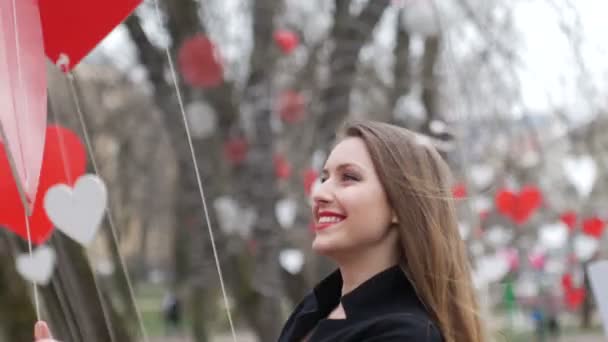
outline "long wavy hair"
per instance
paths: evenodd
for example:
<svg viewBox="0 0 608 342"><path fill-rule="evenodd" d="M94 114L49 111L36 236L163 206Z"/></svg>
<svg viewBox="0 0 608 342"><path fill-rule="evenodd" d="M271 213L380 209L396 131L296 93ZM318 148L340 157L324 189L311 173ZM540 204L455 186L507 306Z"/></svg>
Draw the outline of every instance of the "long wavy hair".
<svg viewBox="0 0 608 342"><path fill-rule="evenodd" d="M448 165L428 140L407 129L384 123L368 121L359 121L346 124L341 135L345 137L357 137L362 139L367 147L380 180L398 219L399 245L401 256L401 267L414 286L419 297L440 330L446 342L484 342L486 337L479 315L479 309L472 281L469 261L467 257L465 245L459 233L455 208L451 190L452 176Z"/></svg>

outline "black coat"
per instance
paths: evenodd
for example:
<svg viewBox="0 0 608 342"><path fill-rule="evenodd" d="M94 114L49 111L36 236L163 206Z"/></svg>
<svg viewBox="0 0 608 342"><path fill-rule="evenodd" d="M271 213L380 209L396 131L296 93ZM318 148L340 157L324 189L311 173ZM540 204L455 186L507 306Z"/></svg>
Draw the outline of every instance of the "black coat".
<svg viewBox="0 0 608 342"><path fill-rule="evenodd" d="M341 298L342 280L339 269L318 284L310 294L299 304L286 323L278 342L300 342L309 334L308 342L351 341L383 342L396 341L443 342L440 332L429 316L410 283L399 266L393 266L377 274ZM341 300L347 319L330 319L326 318Z"/></svg>

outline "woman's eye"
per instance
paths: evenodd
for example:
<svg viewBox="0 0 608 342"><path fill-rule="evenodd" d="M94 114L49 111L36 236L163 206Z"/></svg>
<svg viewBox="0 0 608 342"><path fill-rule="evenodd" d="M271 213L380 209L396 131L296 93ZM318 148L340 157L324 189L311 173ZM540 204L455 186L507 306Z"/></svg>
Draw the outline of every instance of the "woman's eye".
<svg viewBox="0 0 608 342"><path fill-rule="evenodd" d="M343 179L346 181L359 181L359 177L356 176L351 174L346 173L344 174L343 175Z"/></svg>

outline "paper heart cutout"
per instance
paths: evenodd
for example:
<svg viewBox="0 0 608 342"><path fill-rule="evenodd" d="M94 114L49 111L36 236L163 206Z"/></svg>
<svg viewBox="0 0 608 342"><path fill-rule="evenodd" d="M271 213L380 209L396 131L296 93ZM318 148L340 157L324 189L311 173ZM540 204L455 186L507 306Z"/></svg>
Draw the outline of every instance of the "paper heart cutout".
<svg viewBox="0 0 608 342"><path fill-rule="evenodd" d="M66 235L82 245L86 247L92 243L103 219L107 204L107 190L103 181L97 175L84 175L78 179L73 188L64 184L59 184L52 187L47 191L44 201L44 206L49 217L56 227Z"/></svg>
<svg viewBox="0 0 608 342"><path fill-rule="evenodd" d="M288 229L292 227L295 221L297 213L297 203L294 199L288 198L284 198L276 203L275 208L275 214L279 223L284 229Z"/></svg>
<svg viewBox="0 0 608 342"><path fill-rule="evenodd" d="M312 194L313 186L317 181L319 175L317 171L313 169L307 169L303 174L303 180L305 193L308 197Z"/></svg>
<svg viewBox="0 0 608 342"><path fill-rule="evenodd" d="M492 181L494 177L494 172L493 168L487 165L483 164L476 165L472 165L469 171L470 177L470 181L478 188L484 188L488 186Z"/></svg>
<svg viewBox="0 0 608 342"><path fill-rule="evenodd" d="M517 193L504 189L498 192L496 196L496 205L499 212L510 218L516 223L520 225L525 223L540 206L542 203L542 195L539 189L533 186L524 186L519 193Z"/></svg>
<svg viewBox="0 0 608 342"><path fill-rule="evenodd" d="M296 249L285 249L280 252L279 257L279 262L282 267L288 272L293 275L300 273L304 264L304 254L300 250Z"/></svg>
<svg viewBox="0 0 608 342"><path fill-rule="evenodd" d="M564 295L567 306L570 310L575 310L579 309L581 305L584 301L586 296L586 292L584 288L571 288L566 291Z"/></svg>
<svg viewBox="0 0 608 342"><path fill-rule="evenodd" d="M560 219L563 223L567 225L570 231L574 230L576 226L577 220L577 216L576 212L572 211L568 211L566 212L565 212L560 215Z"/></svg>
<svg viewBox="0 0 608 342"><path fill-rule="evenodd" d="M50 280L54 270L56 258L54 250L48 246L41 246L32 252L31 256L27 253L17 256L16 261L16 268L18 273L25 279L39 285L46 285Z"/></svg>
<svg viewBox="0 0 608 342"><path fill-rule="evenodd" d="M242 208L236 200L228 196L223 196L216 199L213 204L217 214L220 227L226 235L232 235L237 234L245 239L249 238L258 216L254 208Z"/></svg>
<svg viewBox="0 0 608 342"><path fill-rule="evenodd" d="M206 88L214 87L222 83L223 79L223 67L219 53L214 43L206 36L202 34L198 34L185 40L178 53L178 60L181 72L186 83L193 87Z"/></svg>
<svg viewBox="0 0 608 342"><path fill-rule="evenodd" d="M224 154L229 163L233 165L239 165L244 162L247 157L249 147L246 139L241 137L233 137L226 141L224 148Z"/></svg>
<svg viewBox="0 0 608 342"><path fill-rule="evenodd" d="M32 213L30 217L31 241L35 244L41 244L49 238L54 226L47 216L43 206L43 200L48 188L58 183L73 184L76 179L85 172L86 164L86 154L85 149L77 135L68 129L58 126L48 126L46 134L46 142L44 151L38 191ZM0 193L2 197L0 204L0 226L4 226L26 240L28 235L26 229L24 209L8 164L4 149L0 145ZM67 166L68 170L63 169Z"/></svg>
<svg viewBox="0 0 608 342"><path fill-rule="evenodd" d="M291 167L285 156L281 155L282 154L278 154L273 157L273 159L274 167L277 178L284 180L289 178L291 175Z"/></svg>
<svg viewBox="0 0 608 342"><path fill-rule="evenodd" d="M593 158L588 155L583 155L577 157L571 156L564 159L563 164L565 175L576 189L580 196L587 197L591 192L597 178L597 166Z"/></svg>
<svg viewBox="0 0 608 342"><path fill-rule="evenodd" d="M273 35L275 42L282 52L287 55L291 53L299 44L299 38L294 32L287 30L281 29L283 30L276 30Z"/></svg>
<svg viewBox="0 0 608 342"><path fill-rule="evenodd" d="M185 109L188 117L188 121L193 136L197 138L206 138L212 135L217 130L217 116L215 110L207 103L201 101L190 103Z"/></svg>
<svg viewBox="0 0 608 342"><path fill-rule="evenodd" d="M548 224L541 227L539 233L539 241L542 246L548 249L559 249L564 247L567 241L569 232L568 226L560 222L558 223Z"/></svg>
<svg viewBox="0 0 608 342"><path fill-rule="evenodd" d="M452 187L452 193L453 197L457 199L461 199L467 196L467 190L465 184L461 183L457 184Z"/></svg>
<svg viewBox="0 0 608 342"><path fill-rule="evenodd" d="M597 251L599 247L599 242L596 238L583 234L575 237L573 245L575 255L580 261L585 262L589 260L594 256Z"/></svg>
<svg viewBox="0 0 608 342"><path fill-rule="evenodd" d="M605 222L599 218L597 217L587 218L583 223L583 232L588 235L596 238L599 239L602 237L604 230Z"/></svg>
<svg viewBox="0 0 608 342"><path fill-rule="evenodd" d="M509 244L513 237L513 233L512 231L501 226L491 226L485 233L485 238L488 243L495 248L504 247Z"/></svg>
<svg viewBox="0 0 608 342"><path fill-rule="evenodd" d="M475 272L475 277L479 283L488 284L496 282L500 280L509 272L510 268L509 262L502 254L496 253L497 254L486 256L480 257L477 261L477 266Z"/></svg>
<svg viewBox="0 0 608 342"><path fill-rule="evenodd" d="M533 252L529 257L529 261L531 266L535 269L537 270L541 270L544 268L546 260L545 254L541 252Z"/></svg>

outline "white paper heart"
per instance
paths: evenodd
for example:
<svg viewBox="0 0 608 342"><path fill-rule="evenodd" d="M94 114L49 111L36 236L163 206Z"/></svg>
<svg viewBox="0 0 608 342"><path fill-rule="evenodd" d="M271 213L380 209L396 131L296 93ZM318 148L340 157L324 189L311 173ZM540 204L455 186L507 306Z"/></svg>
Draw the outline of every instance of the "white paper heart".
<svg viewBox="0 0 608 342"><path fill-rule="evenodd" d="M585 262L589 260L597 251L599 247L599 242L596 238L589 236L585 234L582 234L575 237L573 245L575 254L580 261Z"/></svg>
<svg viewBox="0 0 608 342"><path fill-rule="evenodd" d="M471 165L469 172L470 176L470 180L473 185L478 188L484 188L488 186L493 180L494 176L494 172L493 168L488 165L484 164L477 164L472 166Z"/></svg>
<svg viewBox="0 0 608 342"><path fill-rule="evenodd" d="M19 274L25 279L35 283L38 285L46 285L50 280L54 270L56 258L54 250L48 246L42 246L33 251L31 256L27 253L19 255L16 259L16 268Z"/></svg>
<svg viewBox="0 0 608 342"><path fill-rule="evenodd" d="M583 155L578 157L571 156L564 159L563 162L563 166L565 174L568 179L576 189L581 197L587 197L591 192L597 178L597 167L593 158L588 155Z"/></svg>
<svg viewBox="0 0 608 342"><path fill-rule="evenodd" d="M478 213L483 213L481 212L487 211L492 208L493 204L493 203L488 197L484 196L479 196L479 195L474 197L472 202L471 204L474 211Z"/></svg>
<svg viewBox="0 0 608 342"><path fill-rule="evenodd" d="M242 208L236 200L228 196L221 196L216 199L213 204L214 208L216 211L220 228L226 235L232 235L237 234L246 239L250 236L253 228L257 220L257 212L252 208Z"/></svg>
<svg viewBox="0 0 608 342"><path fill-rule="evenodd" d="M278 201L275 206L275 214L277 219L279 223L284 229L288 229L292 227L295 221L296 216L297 212L297 203L294 199L290 198L285 198Z"/></svg>
<svg viewBox="0 0 608 342"><path fill-rule="evenodd" d="M508 260L501 254L497 253L497 254L480 257L477 261L477 266L475 272L475 277L476 281L480 284L488 284L496 282L500 280L509 272L510 266Z"/></svg>
<svg viewBox="0 0 608 342"><path fill-rule="evenodd" d="M539 243L544 247L548 249L558 249L563 248L566 244L568 237L569 232L568 228L564 223L558 222L559 223L548 224L541 227L539 233Z"/></svg>
<svg viewBox="0 0 608 342"><path fill-rule="evenodd" d="M509 244L513 236L512 231L505 228L501 226L491 226L485 234L485 238L487 242L491 245L496 248L503 247Z"/></svg>
<svg viewBox="0 0 608 342"><path fill-rule="evenodd" d="M280 252L279 256L279 260L280 264L285 270L291 274L298 274L302 269L304 262L304 255L300 250L296 249L285 249Z"/></svg>
<svg viewBox="0 0 608 342"><path fill-rule="evenodd" d="M103 181L96 175L87 174L78 179L73 189L64 184L59 184L52 187L47 191L44 200L44 206L48 216L55 226L62 232L72 239L86 247L91 244L102 221L107 203L107 190Z"/></svg>
<svg viewBox="0 0 608 342"><path fill-rule="evenodd" d="M201 138L205 138L211 135L217 129L217 116L215 110L207 103L198 101L191 103L186 106L186 111L191 130L194 137Z"/></svg>

